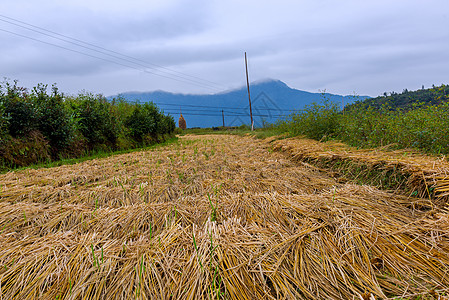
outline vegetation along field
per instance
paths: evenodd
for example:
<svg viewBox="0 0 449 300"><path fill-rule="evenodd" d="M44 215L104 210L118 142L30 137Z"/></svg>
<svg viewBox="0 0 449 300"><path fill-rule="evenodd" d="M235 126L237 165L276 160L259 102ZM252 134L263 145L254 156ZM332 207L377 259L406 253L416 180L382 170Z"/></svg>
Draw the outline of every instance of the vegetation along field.
<svg viewBox="0 0 449 300"><path fill-rule="evenodd" d="M448 185L445 179L449 166L444 158L434 158L403 151L356 150L334 142L323 143L298 138L259 140L249 136L215 135L184 135L176 143L163 147L87 161L73 165L34 170L30 169L0 174L0 299L445 299L449 292L449 212L446 205ZM387 183L381 181L382 174L398 178ZM361 177L371 181L371 185L356 184ZM341 167L352 172L340 177Z"/></svg>

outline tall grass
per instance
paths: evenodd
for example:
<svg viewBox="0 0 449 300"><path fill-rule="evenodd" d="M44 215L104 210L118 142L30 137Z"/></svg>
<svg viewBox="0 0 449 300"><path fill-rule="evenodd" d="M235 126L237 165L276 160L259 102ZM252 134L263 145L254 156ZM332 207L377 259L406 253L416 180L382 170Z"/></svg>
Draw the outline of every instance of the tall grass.
<svg viewBox="0 0 449 300"><path fill-rule="evenodd" d="M371 106L353 106L343 111L339 110L337 104L322 101L324 103L307 106L302 112L291 114L287 119L280 121L277 125L280 130L292 136L303 135L318 140L338 139L352 146L361 147L373 147L390 145L394 148L414 148L428 153L439 154L449 154L449 103L447 102L438 105L423 107L416 106L407 111L399 109L394 110L385 106L379 109Z"/></svg>

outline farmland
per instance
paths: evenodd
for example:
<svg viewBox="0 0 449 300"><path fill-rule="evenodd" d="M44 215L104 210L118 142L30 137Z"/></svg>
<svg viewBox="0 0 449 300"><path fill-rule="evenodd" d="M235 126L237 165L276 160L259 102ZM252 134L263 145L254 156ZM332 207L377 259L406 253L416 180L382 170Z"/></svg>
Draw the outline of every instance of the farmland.
<svg viewBox="0 0 449 300"><path fill-rule="evenodd" d="M28 169L0 175L0 299L340 299L368 299L372 298L435 299L449 293L449 212L446 205L447 187L445 180L449 165L444 159L388 150L359 151L336 144L313 142L296 138L281 140L258 140L249 136L215 135L181 136L178 143L145 151L92 160L73 165L34 170ZM381 174L390 178L399 174L396 190L391 180L386 191ZM370 185L356 181L369 171L374 174ZM351 161L353 176L338 176Z"/></svg>

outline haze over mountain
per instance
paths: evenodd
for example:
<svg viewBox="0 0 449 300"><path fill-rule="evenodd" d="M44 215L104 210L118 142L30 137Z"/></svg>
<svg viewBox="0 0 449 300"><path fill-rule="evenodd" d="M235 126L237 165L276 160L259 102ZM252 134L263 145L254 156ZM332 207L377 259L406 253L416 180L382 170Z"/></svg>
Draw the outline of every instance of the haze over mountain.
<svg viewBox="0 0 449 300"><path fill-rule="evenodd" d="M163 91L141 92L127 92L119 95L128 101L134 101L145 102L152 101L166 113L172 114L177 122L181 112L186 120L188 128L197 127L211 127L223 125L223 114L225 121L225 126L239 126L243 124L250 125L250 119L248 95L246 86L237 89L209 95L176 94ZM306 105L326 99L337 103L346 105L355 101L370 98L366 96L344 96L325 93L312 93L291 88L281 81L271 79L252 83L250 87L254 123L255 127L262 127L265 122L272 123L281 118L287 116L292 112L300 110ZM109 97L110 99L118 95Z"/></svg>

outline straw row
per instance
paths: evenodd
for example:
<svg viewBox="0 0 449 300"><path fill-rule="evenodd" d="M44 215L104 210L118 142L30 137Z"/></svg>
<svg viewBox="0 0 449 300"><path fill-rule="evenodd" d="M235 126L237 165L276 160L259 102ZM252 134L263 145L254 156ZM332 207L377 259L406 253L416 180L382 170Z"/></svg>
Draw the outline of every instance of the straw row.
<svg viewBox="0 0 449 300"><path fill-rule="evenodd" d="M447 201L449 194L449 164L444 156L438 157L427 156L409 149L390 151L388 146L374 149L357 149L335 141L323 142L307 139L299 139L291 138L278 141L272 141L275 150L286 152L296 160L309 163L325 169L335 171L342 181L349 180L356 182L359 178L381 188L387 188L399 190L408 195L436 199L434 202L439 205L444 205Z"/></svg>

